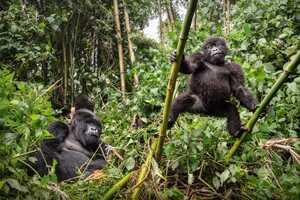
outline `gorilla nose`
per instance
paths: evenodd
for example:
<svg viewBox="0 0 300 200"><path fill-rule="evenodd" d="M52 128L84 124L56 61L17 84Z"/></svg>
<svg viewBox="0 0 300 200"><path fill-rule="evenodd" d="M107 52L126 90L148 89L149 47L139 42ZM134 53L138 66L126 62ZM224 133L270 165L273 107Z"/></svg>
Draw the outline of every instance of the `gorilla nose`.
<svg viewBox="0 0 300 200"><path fill-rule="evenodd" d="M93 127L92 126L89 130L89 134L94 136L98 136L98 129Z"/></svg>
<svg viewBox="0 0 300 200"><path fill-rule="evenodd" d="M214 47L210 50L214 53L216 53L220 51L217 47Z"/></svg>
<svg viewBox="0 0 300 200"><path fill-rule="evenodd" d="M214 48L213 46L212 51L217 51L219 49L215 47Z"/></svg>

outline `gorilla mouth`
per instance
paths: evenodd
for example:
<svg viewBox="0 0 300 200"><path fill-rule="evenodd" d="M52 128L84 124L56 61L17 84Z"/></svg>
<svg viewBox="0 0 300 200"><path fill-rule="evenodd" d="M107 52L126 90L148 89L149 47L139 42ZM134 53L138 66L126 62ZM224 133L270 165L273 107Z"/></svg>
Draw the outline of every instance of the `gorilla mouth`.
<svg viewBox="0 0 300 200"><path fill-rule="evenodd" d="M98 131L89 131L88 134L90 136L98 137Z"/></svg>
<svg viewBox="0 0 300 200"><path fill-rule="evenodd" d="M224 56L225 54L221 52L217 52L217 53L212 54L212 56Z"/></svg>

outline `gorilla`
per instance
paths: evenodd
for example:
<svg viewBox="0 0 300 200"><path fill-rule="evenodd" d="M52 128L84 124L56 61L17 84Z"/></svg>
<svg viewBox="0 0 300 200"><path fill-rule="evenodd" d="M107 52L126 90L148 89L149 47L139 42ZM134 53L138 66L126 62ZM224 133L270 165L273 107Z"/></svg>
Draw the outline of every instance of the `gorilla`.
<svg viewBox="0 0 300 200"><path fill-rule="evenodd" d="M211 116L227 118L227 129L230 134L235 137L238 137L245 128L242 126L238 110L234 103L230 102L233 95L240 103L243 106L252 112L256 110L257 105L257 101L256 99L245 86L244 74L240 65L226 60L224 59L228 52L228 48L224 39L219 37L211 37L206 41L202 47L202 52L197 52L189 57L183 56L180 68L180 72L186 74L191 74L188 86L188 90L179 95L172 104L168 122L168 128L172 128L180 113L188 112L197 114L202 113ZM176 50L170 55L170 61L173 62L176 60Z"/></svg>
<svg viewBox="0 0 300 200"><path fill-rule="evenodd" d="M70 124L68 125L62 122L55 122L49 125L48 131L55 136L55 138L49 139L45 139L42 141L40 150L35 155L35 162L30 162L31 166L41 175L47 175L55 159L57 163L55 171L59 181L70 179L76 177L78 170L83 170L85 176L92 174L95 170L103 168L106 164L105 157L111 149L111 146L101 142L100 137L102 130L102 126L98 117L90 110L83 108L75 111ZM94 154L99 149L101 149L101 154Z"/></svg>
<svg viewBox="0 0 300 200"><path fill-rule="evenodd" d="M94 112L95 105L94 104L88 97L89 96L87 96L83 94L82 94L78 96L77 96L74 103L75 110L81 109L84 108L89 110L93 112Z"/></svg>

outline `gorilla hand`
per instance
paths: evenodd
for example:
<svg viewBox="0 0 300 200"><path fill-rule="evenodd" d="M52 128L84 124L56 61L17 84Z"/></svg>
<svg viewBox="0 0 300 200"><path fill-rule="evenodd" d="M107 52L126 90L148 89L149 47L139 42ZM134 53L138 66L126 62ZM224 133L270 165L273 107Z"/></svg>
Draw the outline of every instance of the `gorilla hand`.
<svg viewBox="0 0 300 200"><path fill-rule="evenodd" d="M171 54L169 58L169 63L171 64L175 62L176 62L177 55L177 51L175 49Z"/></svg>

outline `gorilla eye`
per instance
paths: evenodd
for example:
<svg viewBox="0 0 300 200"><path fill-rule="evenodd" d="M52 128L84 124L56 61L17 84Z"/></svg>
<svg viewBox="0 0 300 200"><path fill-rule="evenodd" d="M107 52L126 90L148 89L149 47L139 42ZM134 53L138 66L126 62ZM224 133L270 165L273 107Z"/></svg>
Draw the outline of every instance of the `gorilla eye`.
<svg viewBox="0 0 300 200"><path fill-rule="evenodd" d="M212 45L211 43L209 48L212 48L217 46L216 43L212 43Z"/></svg>

